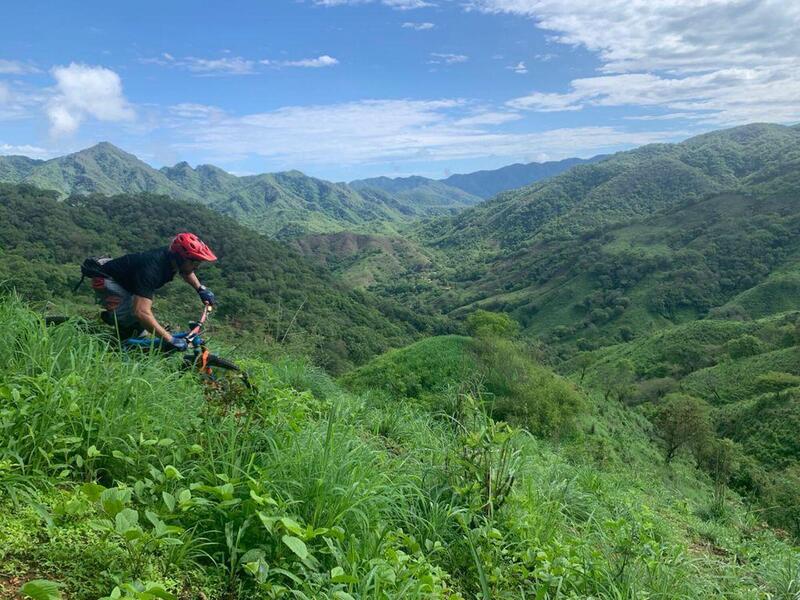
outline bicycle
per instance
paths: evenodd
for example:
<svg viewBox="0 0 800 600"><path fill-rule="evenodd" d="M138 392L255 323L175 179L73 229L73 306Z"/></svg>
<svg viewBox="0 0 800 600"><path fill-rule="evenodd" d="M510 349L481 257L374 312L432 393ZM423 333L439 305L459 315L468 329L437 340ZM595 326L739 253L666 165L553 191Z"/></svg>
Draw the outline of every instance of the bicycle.
<svg viewBox="0 0 800 600"><path fill-rule="evenodd" d="M189 322L189 331L174 333L173 337L181 337L187 340L187 348L183 352L182 369L198 371L203 381L211 388L224 394L235 391L236 383L240 382L246 391L255 391L255 387L250 381L247 373L232 361L211 353L206 344L206 339L200 335L212 309L210 305L205 305L200 320ZM158 351L167 356L182 352L159 338L143 337L131 337L119 341L121 349L127 352L138 350L145 352ZM59 325L71 319L67 316L46 316L45 321L46 325ZM229 374L221 377L214 369L222 370Z"/></svg>

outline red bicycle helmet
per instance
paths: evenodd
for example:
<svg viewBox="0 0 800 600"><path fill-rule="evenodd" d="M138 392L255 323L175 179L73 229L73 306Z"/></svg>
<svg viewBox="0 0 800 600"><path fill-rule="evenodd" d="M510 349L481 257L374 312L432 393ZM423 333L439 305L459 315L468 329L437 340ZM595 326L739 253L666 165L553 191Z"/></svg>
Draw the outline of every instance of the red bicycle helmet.
<svg viewBox="0 0 800 600"><path fill-rule="evenodd" d="M172 252L185 259L201 261L213 261L218 260L216 256L207 245L198 238L194 233L180 233L174 237L169 246L169 251Z"/></svg>

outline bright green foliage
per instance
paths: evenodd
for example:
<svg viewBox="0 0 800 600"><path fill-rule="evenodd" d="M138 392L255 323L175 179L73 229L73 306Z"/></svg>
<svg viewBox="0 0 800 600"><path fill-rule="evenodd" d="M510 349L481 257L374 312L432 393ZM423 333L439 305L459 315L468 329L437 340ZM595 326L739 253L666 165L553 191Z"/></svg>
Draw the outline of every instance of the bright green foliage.
<svg viewBox="0 0 800 600"><path fill-rule="evenodd" d="M468 338L448 336L427 339L402 349L392 351L345 375L340 381L346 386L361 391L382 390L396 396L430 400L435 408L454 415L453 403L458 403L457 394L464 392L479 393L490 406L492 416L525 428L538 435L556 438L571 433L583 403L579 394L573 385L539 364L524 346L496 338Z"/></svg>
<svg viewBox="0 0 800 600"><path fill-rule="evenodd" d="M695 514L713 500L713 490L688 467L677 463L667 488L638 421L623 416L619 404L592 397L599 432L551 444L489 417L490 399L461 394L448 415L391 395L349 395L314 369L246 360L259 391L256 397L223 411L205 402L198 382L189 375L178 377L168 359L130 360L108 351L102 343L70 324L48 329L18 303L5 302L0 313L0 370L1 482L17 490L18 505L0 499L0 575L33 573L61 583L64 597L141 599L204 596L210 599L307 597L312 598L443 599L524 597L573 597L746 598L792 590L792 563L798 556L728 496L725 521L704 521ZM483 349L507 364L516 346L504 341L499 349ZM469 338L443 338L444 347L471 352ZM602 464L590 458L589 446L607 448Z"/></svg>
<svg viewBox="0 0 800 600"><path fill-rule="evenodd" d="M483 310L479 310L470 314L466 320L466 325L471 335L483 338L489 337L510 338L514 337L518 333L519 325L510 316L500 313L494 313Z"/></svg>
<svg viewBox="0 0 800 600"><path fill-rule="evenodd" d="M470 379L477 369L477 364L468 350L470 339L462 336L441 336L423 340L407 347L391 351L377 358L358 369L347 374L340 380L344 385L353 389L364 391L371 390L384 390L394 396L400 397L421 398L434 393L442 392L455 384Z"/></svg>
<svg viewBox="0 0 800 600"><path fill-rule="evenodd" d="M24 584L19 590L22 595L33 600L60 600L61 596L60 590L63 586L56 582L45 580L33 580Z"/></svg>
<svg viewBox="0 0 800 600"><path fill-rule="evenodd" d="M755 355L765 351L765 346L761 341L753 335L746 334L728 342L725 346L725 349L731 358L736 359Z"/></svg>

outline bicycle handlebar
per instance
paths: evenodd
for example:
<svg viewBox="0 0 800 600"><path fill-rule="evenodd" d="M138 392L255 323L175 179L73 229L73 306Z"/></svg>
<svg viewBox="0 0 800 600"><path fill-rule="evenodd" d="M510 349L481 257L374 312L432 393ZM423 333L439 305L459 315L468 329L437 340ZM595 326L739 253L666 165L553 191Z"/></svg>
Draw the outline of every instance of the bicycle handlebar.
<svg viewBox="0 0 800 600"><path fill-rule="evenodd" d="M212 306L206 303L204 306L203 312L199 321L186 335L186 339L189 340L196 336L206 321L209 313L212 311Z"/></svg>

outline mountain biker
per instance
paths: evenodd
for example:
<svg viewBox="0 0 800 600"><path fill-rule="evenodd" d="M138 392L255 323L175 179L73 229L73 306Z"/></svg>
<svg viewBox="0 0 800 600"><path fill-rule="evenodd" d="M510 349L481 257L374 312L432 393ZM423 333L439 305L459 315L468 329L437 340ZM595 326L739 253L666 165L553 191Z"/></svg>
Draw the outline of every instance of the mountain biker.
<svg viewBox="0 0 800 600"><path fill-rule="evenodd" d="M171 241L167 248L158 248L143 252L129 254L102 262L103 277L94 278L91 285L99 296L100 303L105 309L100 316L104 322L117 328L122 339L135 336L144 329L156 335L179 350L185 350L187 346L186 339L174 336L157 321L152 311L154 292L173 279L176 273L197 292L203 302L208 305L216 305L215 295L200 283L195 271L202 262L216 261L217 257L210 248L193 233L179 233Z"/></svg>

